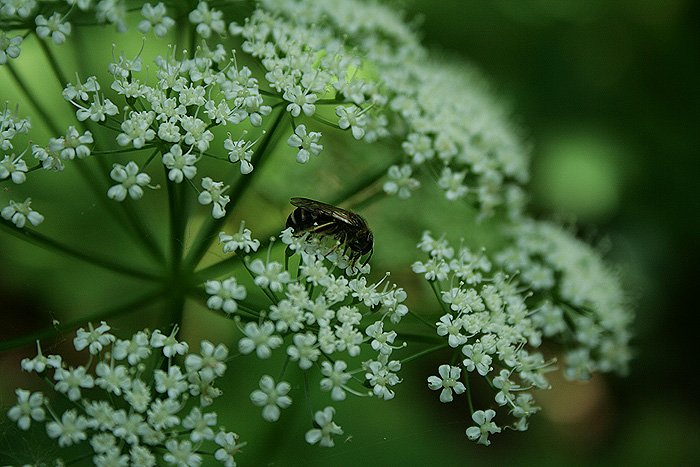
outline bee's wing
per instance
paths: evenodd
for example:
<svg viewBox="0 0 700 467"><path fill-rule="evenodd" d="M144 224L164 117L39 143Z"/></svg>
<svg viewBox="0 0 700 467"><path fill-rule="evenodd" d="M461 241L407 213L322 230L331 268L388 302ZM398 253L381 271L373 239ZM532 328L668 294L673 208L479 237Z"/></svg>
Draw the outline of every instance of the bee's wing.
<svg viewBox="0 0 700 467"><path fill-rule="evenodd" d="M352 226L360 227L364 227L366 224L361 216L352 212L324 203L306 198L295 197L290 200L291 204L298 207L304 208L319 214L328 216Z"/></svg>

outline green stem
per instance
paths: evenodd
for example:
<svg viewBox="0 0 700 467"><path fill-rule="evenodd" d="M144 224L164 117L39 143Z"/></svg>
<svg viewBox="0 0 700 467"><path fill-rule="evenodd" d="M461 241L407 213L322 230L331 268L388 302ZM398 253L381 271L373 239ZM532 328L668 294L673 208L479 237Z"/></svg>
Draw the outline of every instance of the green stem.
<svg viewBox="0 0 700 467"><path fill-rule="evenodd" d="M101 320L107 320L113 317L138 310L142 307L147 305L159 297L163 295L163 289L158 289L129 302L117 306L111 309L103 310L84 316L75 319L64 324L59 324L58 326L46 328L28 335L0 342L0 352L28 345L38 340L42 340L57 336L65 332L83 325L87 322Z"/></svg>
<svg viewBox="0 0 700 467"><path fill-rule="evenodd" d="M450 309L447 308L447 304L444 301L441 296L441 291L437 279L427 281L429 282L434 293L444 313L451 313Z"/></svg>
<svg viewBox="0 0 700 467"><path fill-rule="evenodd" d="M138 241L137 244L141 246L143 250L151 256L161 265L164 261L164 255L158 243L145 225L139 212L134 208L134 204L129 201L119 203L109 199L106 195L106 174L109 172L105 166L104 161L99 158L93 158L93 160L97 160L102 170L97 172L101 175L96 175L88 166L86 161L75 160L75 165L82 177L87 183L96 199L99 200L104 209L108 212L118 225Z"/></svg>
<svg viewBox="0 0 700 467"><path fill-rule="evenodd" d="M52 252L58 252L76 258L104 269L123 274L136 278L151 281L160 281L161 279L159 275L130 267L107 258L85 252L56 241L46 236L28 228L19 229L7 221L1 220L0 226L11 235Z"/></svg>
<svg viewBox="0 0 700 467"><path fill-rule="evenodd" d="M430 322L418 314L409 309L409 314L417 319L433 330L437 329L435 324Z"/></svg>
<svg viewBox="0 0 700 467"><path fill-rule="evenodd" d="M449 346L446 342L442 344L438 345L427 349L410 356L401 360L402 365L411 361L419 358L423 356L443 349Z"/></svg>
<svg viewBox="0 0 700 467"><path fill-rule="evenodd" d="M256 277L255 273L251 270L245 260L245 255L237 249L236 254L245 268L253 279L253 281ZM278 300L274 294L269 288L265 287L259 287L266 295L270 299L272 303L276 305L278 302Z"/></svg>
<svg viewBox="0 0 700 467"><path fill-rule="evenodd" d="M58 82L61 87L61 91L65 88L68 82L53 54L44 40L38 39L43 52L49 62L50 65L55 77L57 78Z"/></svg>
<svg viewBox="0 0 700 467"><path fill-rule="evenodd" d="M474 415L474 409L472 400L471 395L471 389L469 379L469 372L464 371L464 377L466 390L466 394L470 412L470 414Z"/></svg>
<svg viewBox="0 0 700 467"><path fill-rule="evenodd" d="M174 183L167 179L167 168L166 173L170 226L170 267L173 272L178 271L182 264L182 260L185 242L185 232L187 215L186 212L186 196L184 196L185 185L181 183L179 184Z"/></svg>
<svg viewBox="0 0 700 467"><path fill-rule="evenodd" d="M415 343L437 344L446 342L444 338L436 335L435 334L431 335L410 333L398 332L397 337L404 341L417 342Z"/></svg>
<svg viewBox="0 0 700 467"><path fill-rule="evenodd" d="M240 264L240 261L238 256L233 255L216 263L201 269L196 272L196 275L200 278L202 282L207 279L219 277L227 273L229 274L233 268Z"/></svg>
<svg viewBox="0 0 700 467"><path fill-rule="evenodd" d="M211 242L215 237L228 217L234 210L242 196L251 184L253 180L252 174L241 176L229 196L230 200L226 208L227 212L221 219L215 219L210 216L199 231L191 249L186 257L184 262L190 270L194 269L209 248ZM265 135L252 158L251 162L255 169L253 173L260 170L267 155L272 152L273 144L279 137L277 130L284 120L287 113L282 109Z"/></svg>
<svg viewBox="0 0 700 467"><path fill-rule="evenodd" d="M34 93L30 90L18 74L9 60L4 66L10 73L23 94L25 99L27 99L37 112L44 123L54 135L61 135L63 132L54 122L50 117L48 111L36 97Z"/></svg>
<svg viewBox="0 0 700 467"><path fill-rule="evenodd" d="M341 129L339 125L335 122L326 119L316 114L315 114L310 117L315 120L331 127L342 131L349 131L349 129Z"/></svg>

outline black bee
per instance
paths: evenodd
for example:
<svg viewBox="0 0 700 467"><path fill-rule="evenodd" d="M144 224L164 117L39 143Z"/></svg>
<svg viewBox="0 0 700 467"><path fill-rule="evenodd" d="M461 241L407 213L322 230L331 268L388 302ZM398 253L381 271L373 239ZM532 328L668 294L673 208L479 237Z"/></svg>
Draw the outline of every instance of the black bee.
<svg viewBox="0 0 700 467"><path fill-rule="evenodd" d="M342 209L331 205L305 198L295 197L290 200L291 204L297 207L288 217L286 225L294 230L295 236L306 232L332 236L341 244L345 244L345 251L350 250L349 258L353 267L358 258L369 252L370 254L364 264L368 262L373 252L373 235L367 223L363 217L351 211Z"/></svg>

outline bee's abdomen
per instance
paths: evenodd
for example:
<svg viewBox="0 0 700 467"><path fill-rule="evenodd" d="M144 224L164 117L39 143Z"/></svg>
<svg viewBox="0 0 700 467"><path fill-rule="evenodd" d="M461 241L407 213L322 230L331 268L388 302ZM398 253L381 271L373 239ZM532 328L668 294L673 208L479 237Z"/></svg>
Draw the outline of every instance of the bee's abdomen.
<svg viewBox="0 0 700 467"><path fill-rule="evenodd" d="M312 229L317 225L327 223L333 219L328 216L320 215L310 210L298 207L287 217L286 227L291 227L296 233L307 230Z"/></svg>

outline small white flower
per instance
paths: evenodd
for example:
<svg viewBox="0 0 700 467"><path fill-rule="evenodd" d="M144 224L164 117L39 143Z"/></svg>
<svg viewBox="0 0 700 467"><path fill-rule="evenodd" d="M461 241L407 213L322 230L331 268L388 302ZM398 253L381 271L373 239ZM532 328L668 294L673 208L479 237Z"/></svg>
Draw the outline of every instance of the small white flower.
<svg viewBox="0 0 700 467"><path fill-rule="evenodd" d="M188 344L185 342L179 342L176 338L177 328L174 328L169 336L166 336L159 331L161 330L156 330L151 334L150 345L154 348L163 348L163 353L168 359L176 355L182 355L186 354L189 348Z"/></svg>
<svg viewBox="0 0 700 467"><path fill-rule="evenodd" d="M245 225L244 221L241 221L240 227L238 232L232 235L229 235L224 232L219 232L219 244L223 244L223 253L230 253L240 249L248 253L251 251L256 251L260 245L259 240L251 238L252 232L244 227Z"/></svg>
<svg viewBox="0 0 700 467"><path fill-rule="evenodd" d="M137 378L133 380L130 388L124 390L124 399L136 412L143 413L147 410L151 402L152 402L151 389L145 382Z"/></svg>
<svg viewBox="0 0 700 467"><path fill-rule="evenodd" d="M371 386L374 394L384 400L391 400L395 395L394 391L388 388L402 382L396 373L401 369L401 364L398 360L388 361L388 355L380 354L377 360L372 360L362 363L363 367L366 371L365 376Z"/></svg>
<svg viewBox="0 0 700 467"><path fill-rule="evenodd" d="M430 376L428 379L428 385L430 389L435 390L442 389L440 396L440 401L444 403L452 402L453 398L453 391L457 394L461 394L465 392L466 388L464 384L458 380L461 374L461 368L444 364L439 367L438 371L440 376Z"/></svg>
<svg viewBox="0 0 700 467"><path fill-rule="evenodd" d="M180 103L185 106L195 106L200 107L206 104L206 90L203 86L199 85L185 85L179 91L178 99Z"/></svg>
<svg viewBox="0 0 700 467"><path fill-rule="evenodd" d="M498 433L502 430L495 423L491 421L496 414L494 410L490 409L485 411L479 410L472 415L472 418L476 425L471 427L466 430L466 434L470 440L477 440L477 443L486 445L490 445L490 440L488 440L488 435L494 433Z"/></svg>
<svg viewBox="0 0 700 467"><path fill-rule="evenodd" d="M434 280L445 281L450 270L449 265L444 260L433 257L426 263L418 261L412 264L413 271L419 274L424 274L425 278L430 281Z"/></svg>
<svg viewBox="0 0 700 467"><path fill-rule="evenodd" d="M234 276L222 281L212 280L206 281L205 288L206 292L212 296L207 301L207 308L214 310L222 310L227 313L234 313L238 308L236 301L242 300L247 296L247 292L244 286L238 284Z"/></svg>
<svg viewBox="0 0 700 467"><path fill-rule="evenodd" d="M39 38L44 39L50 35L55 45L60 45L64 43L66 39L66 35L69 35L71 31L71 24L67 22L64 22L64 18L58 13L54 13L51 17L47 19L42 15L37 15L35 22L37 26L36 31Z"/></svg>
<svg viewBox="0 0 700 467"><path fill-rule="evenodd" d="M162 431L172 428L180 423L180 418L175 415L180 409L180 403L176 400L169 398L165 399L156 399L151 403L150 407L147 411L147 419L149 424L156 430Z"/></svg>
<svg viewBox="0 0 700 467"><path fill-rule="evenodd" d="M134 73L137 73L141 71L143 66L143 61L140 53L132 59L127 59L123 51L118 58L115 58L113 53L114 62L111 62L108 66L108 72L117 78L126 79ZM139 112L131 112L135 114ZM103 3L110 3L108 2L100 2Z"/></svg>
<svg viewBox="0 0 700 467"><path fill-rule="evenodd" d="M160 369L155 369L154 374L155 388L157 392L162 394L167 393L169 398L176 399L188 389L188 384L179 366L173 365L168 368L167 373Z"/></svg>
<svg viewBox="0 0 700 467"><path fill-rule="evenodd" d="M371 346L375 351L379 351L380 354L387 355L391 354L396 347L392 345L397 335L396 331L386 332L383 331L383 321L377 321L371 325L364 331L368 336L372 338Z"/></svg>
<svg viewBox="0 0 700 467"><path fill-rule="evenodd" d="M274 292L278 292L282 291L283 284L289 283L291 277L288 271L284 270L283 265L277 261L272 261L266 264L260 259L257 259L250 263L249 268L256 276L255 281L254 279L255 284L262 288L268 288Z"/></svg>
<svg viewBox="0 0 700 467"><path fill-rule="evenodd" d="M87 131L81 136L74 126L69 126L65 137L57 138L51 138L49 142L48 148L50 152L58 153L63 160L72 160L77 156L80 160L90 155L90 148L86 145L93 143L93 138L91 132Z"/></svg>
<svg viewBox="0 0 700 467"><path fill-rule="evenodd" d="M416 179L412 178L412 170L410 165L404 165L400 167L395 165L388 168L388 176L390 180L384 183L383 188L386 193L392 195L397 194L400 199L406 199L411 196L411 192L415 190L420 186L420 182Z"/></svg>
<svg viewBox="0 0 700 467"><path fill-rule="evenodd" d="M485 350L483 345L479 340L473 344L465 345L461 350L466 357L463 361L464 367L470 372L476 369L479 374L483 376L487 374L493 369L491 366L492 358Z"/></svg>
<svg viewBox="0 0 700 467"><path fill-rule="evenodd" d="M315 110L314 102L317 100L317 96L313 93L309 93L309 90L303 91L300 85L296 85L286 89L283 95L284 99L290 102L287 106L286 110L294 117L298 117L301 113L303 111L305 115L310 116L314 114Z"/></svg>
<svg viewBox="0 0 700 467"><path fill-rule="evenodd" d="M186 356L185 361L185 365L188 373L198 372L200 378L204 381L212 381L217 377L223 376L227 367L225 363L228 356L228 348L223 344L219 344L215 346L209 341L203 340L200 345L201 349L201 355L191 353Z"/></svg>
<svg viewBox="0 0 700 467"><path fill-rule="evenodd" d="M155 112L151 111L144 111L140 112L132 111L127 119L122 122L121 127L122 132L116 138L117 143L121 146L126 146L131 143L136 148L142 148L147 141L151 141L156 135L155 131L150 127L155 117Z"/></svg>
<svg viewBox="0 0 700 467"><path fill-rule="evenodd" d="M454 255L454 248L450 247L448 241L442 236L438 239L433 238L430 231L424 231L421 238L421 242L416 246L422 250L422 251L430 253L430 256L434 256L445 259L451 259Z"/></svg>
<svg viewBox="0 0 700 467"><path fill-rule="evenodd" d="M176 144L170 147L169 152L165 153L162 158L163 164L169 169L168 178L175 183L180 183L185 179L183 178L192 179L196 174L197 170L194 165L198 159L195 155L190 153L183 154L181 146Z"/></svg>
<svg viewBox="0 0 700 467"><path fill-rule="evenodd" d="M60 355L55 355L43 356L41 349L40 342L37 340L37 355L31 359L26 358L21 361L21 366L24 371L30 372L35 371L38 373L43 373L47 368L52 368L56 369L62 367L62 360Z"/></svg>
<svg viewBox="0 0 700 467"><path fill-rule="evenodd" d="M215 437L214 441L220 448L215 451L214 455L215 459L222 463L226 467L235 467L236 464L233 456L240 451L241 447L243 447L245 443L238 443L239 436L232 432L219 431Z"/></svg>
<svg viewBox="0 0 700 467"><path fill-rule="evenodd" d="M21 50L19 46L21 45L23 38L19 35L14 36L11 38L7 38L5 31L1 31L0 34L0 66L6 64L8 58L17 58L20 54Z"/></svg>
<svg viewBox="0 0 700 467"><path fill-rule="evenodd" d="M76 350L81 351L87 347L91 355L96 355L102 351L103 347L108 345L115 341L116 337L112 334L107 332L112 328L103 321L101 321L100 325L95 330L91 322L88 323L89 330L85 332L84 328L79 328L73 341Z"/></svg>
<svg viewBox="0 0 700 467"><path fill-rule="evenodd" d="M95 380L95 384L101 388L118 396L121 396L122 392L131 388L132 380L129 376L127 367L123 365L114 365L113 361L109 364L102 362L98 362L95 367L95 373L98 377Z"/></svg>
<svg viewBox="0 0 700 467"><path fill-rule="evenodd" d="M53 377L56 382L55 389L60 392L66 394L71 401L78 401L81 397L81 388L90 388L94 387L94 380L91 374L87 373L87 369L83 366L79 366L74 369L72 368L67 370L63 368L56 369Z"/></svg>
<svg viewBox="0 0 700 467"><path fill-rule="evenodd" d="M107 115L112 116L119 113L117 106L108 99L103 99L96 93L89 108L86 108L73 102L78 108L76 112L76 116L79 121L84 121L89 118L91 120L95 122L100 122L105 121Z"/></svg>
<svg viewBox="0 0 700 467"><path fill-rule="evenodd" d="M238 109L238 117L237 119L239 122L248 117L252 126L257 127L261 126L263 121L262 117L270 114L272 107L267 105L263 105L264 101L262 97L255 88L255 94L250 95L243 100L243 108Z"/></svg>
<svg viewBox="0 0 700 467"><path fill-rule="evenodd" d="M317 411L314 416L314 422L319 428L312 429L306 432L305 439L309 444L314 444L319 443L320 446L329 447L335 446L331 435L343 435L343 429L333 422L333 417L336 410L332 407L327 407L322 411Z"/></svg>
<svg viewBox="0 0 700 467"><path fill-rule="evenodd" d="M134 334L130 340L123 340L119 339L113 344L112 353L113 357L117 360L122 360L126 358L129 364L133 366L137 365L139 362L147 358L151 353L151 349L149 343L149 339L145 332L139 331Z"/></svg>
<svg viewBox="0 0 700 467"><path fill-rule="evenodd" d="M351 374L346 372L347 364L344 360L337 360L331 366L331 363L326 361L321 363L321 371L325 378L321 379L320 384L321 391L331 391L331 399L335 401L340 401L346 399L346 393L343 386L349 381L352 376Z"/></svg>
<svg viewBox="0 0 700 467"><path fill-rule="evenodd" d="M168 31L175 24L174 20L166 15L166 10L165 5L161 2L154 7L149 3L144 4L141 10L142 15L146 18L138 23L137 30L145 34L152 28L156 37L165 37Z"/></svg>
<svg viewBox="0 0 700 467"><path fill-rule="evenodd" d="M280 347L283 343L283 339L278 335L274 335L275 327L271 321L264 321L261 326L254 322L247 322L242 331L247 336L240 340L238 345L239 351L243 354L250 354L254 349L259 359L266 359L270 357L273 349Z"/></svg>
<svg viewBox="0 0 700 467"><path fill-rule="evenodd" d="M77 414L76 410L72 409L63 413L60 421L54 421L47 423L46 428L47 433L50 438L58 438L58 443L59 447L64 447L79 443L87 438L86 430L89 429L90 423L84 416Z"/></svg>
<svg viewBox="0 0 700 467"><path fill-rule="evenodd" d="M164 141L174 143L178 143L182 140L182 136L180 132L181 129L178 123L180 120L176 117L170 117L165 121L159 124L158 131L158 137Z"/></svg>
<svg viewBox="0 0 700 467"><path fill-rule="evenodd" d="M83 101L87 101L89 97L89 93L98 91L101 88L95 76L88 77L85 83L81 83L78 75L76 71L76 84L68 83L62 92L64 98L69 101L76 99Z"/></svg>
<svg viewBox="0 0 700 467"><path fill-rule="evenodd" d="M353 136L356 140L362 139L365 133L366 117L358 106L353 105L349 107L340 106L336 107L336 114L339 118L338 124L341 129L345 129L350 128Z"/></svg>
<svg viewBox="0 0 700 467"><path fill-rule="evenodd" d="M212 32L213 31L219 34L224 34L226 28L226 24L222 18L223 14L222 12L214 9L210 10L207 2L201 0L196 9L189 13L189 20L196 25L196 32L204 38L209 38Z"/></svg>
<svg viewBox="0 0 700 467"><path fill-rule="evenodd" d="M302 163L308 162L311 154L318 155L323 148L318 142L321 136L321 132L311 132L307 134L306 126L302 124L296 127L294 133L288 138L287 143L289 146L300 149L299 150L296 156L297 162Z"/></svg>
<svg viewBox="0 0 700 467"><path fill-rule="evenodd" d="M510 392L519 389L519 386L510 379L511 372L503 368L498 376L493 379L493 386L499 390L495 397L495 401L500 405L512 404L516 396Z"/></svg>
<svg viewBox="0 0 700 467"><path fill-rule="evenodd" d="M291 388L291 386L288 382L282 381L275 385L273 378L268 375L263 375L260 380L259 385L260 389L253 391L250 396L252 402L255 405L263 408L262 416L266 421L273 422L278 420L280 415L280 409L289 407L292 403L292 399L287 395Z"/></svg>
<svg viewBox="0 0 700 467"><path fill-rule="evenodd" d="M450 201L454 201L465 196L468 192L468 188L463 183L466 175L466 171L453 173L449 167L444 167L441 176L437 182L438 186L444 190L446 198Z"/></svg>
<svg viewBox="0 0 700 467"><path fill-rule="evenodd" d="M440 336L448 336L448 343L450 347L455 348L467 342L468 337L461 333L464 324L462 318L455 318L449 313L442 316L439 322L436 323L437 329L437 334Z"/></svg>
<svg viewBox="0 0 700 467"><path fill-rule="evenodd" d="M44 403L44 395L40 392L30 393L30 391L16 388L17 402L15 406L11 407L7 414L10 419L18 423L19 428L25 431L29 429L32 420L39 422L45 421L45 411L43 407Z"/></svg>
<svg viewBox="0 0 700 467"><path fill-rule="evenodd" d="M417 165L422 163L426 160L434 158L435 150L433 149L432 140L428 135L420 133L412 133L408 135L407 140L401 144L406 154L412 157L412 162Z"/></svg>
<svg viewBox="0 0 700 467"><path fill-rule="evenodd" d="M257 140L252 142L248 142L242 139L240 139L234 142L230 134L224 142L224 148L229 151L229 159L232 163L241 162L240 170L243 175L252 172L253 168L251 160L253 152L250 148Z"/></svg>
<svg viewBox="0 0 700 467"><path fill-rule="evenodd" d="M312 364L317 360L321 353L316 344L317 338L315 334L309 333L304 334L295 334L293 338L294 345L289 346L287 349L287 353L291 358L292 361L299 361L299 366L303 371L311 368Z"/></svg>
<svg viewBox="0 0 700 467"><path fill-rule="evenodd" d="M157 460L154 454L145 446L137 445L133 445L130 449L129 454L129 458L132 465L137 465L147 467L152 467L157 465Z"/></svg>
<svg viewBox="0 0 700 467"><path fill-rule="evenodd" d="M179 440L172 438L165 441L165 448L169 451L163 454L163 458L168 464L183 467L198 467L202 462L202 457L194 451L196 451L195 446L188 440L177 441Z"/></svg>
<svg viewBox="0 0 700 467"><path fill-rule="evenodd" d="M28 169L26 163L20 154L18 157L13 154L10 156L5 156L3 160L0 163L0 180L10 177L15 184L22 184L26 179L26 173Z"/></svg>
<svg viewBox="0 0 700 467"><path fill-rule="evenodd" d="M228 203L230 199L228 195L222 194L230 187L226 186L225 187L223 182L215 182L209 177L204 177L201 182L204 191L200 192L198 199L199 203L203 205L212 204L212 216L216 219L220 219L226 214L225 207Z"/></svg>
<svg viewBox="0 0 700 467"><path fill-rule="evenodd" d="M11 221L19 228L23 228L27 220L34 226L37 226L44 221L44 216L30 208L31 198L27 198L23 203L17 203L10 199L9 205L3 208L0 212L0 216L7 220Z"/></svg>
<svg viewBox="0 0 700 467"><path fill-rule="evenodd" d="M217 414L213 412L203 414L199 407L193 407L189 414L182 420L182 424L183 428L190 430L190 440L194 443L198 443L205 440L209 441L214 440L215 436L213 429L211 427L216 426L217 422Z"/></svg>
<svg viewBox="0 0 700 467"><path fill-rule="evenodd" d="M128 194L132 199L137 200L143 196L144 192L142 187L148 185L150 181L150 176L145 173L139 173L139 167L134 161L130 161L126 166L119 164L114 164L112 171L110 173L110 177L119 184L111 186L107 193L108 197L117 201L123 201Z"/></svg>

